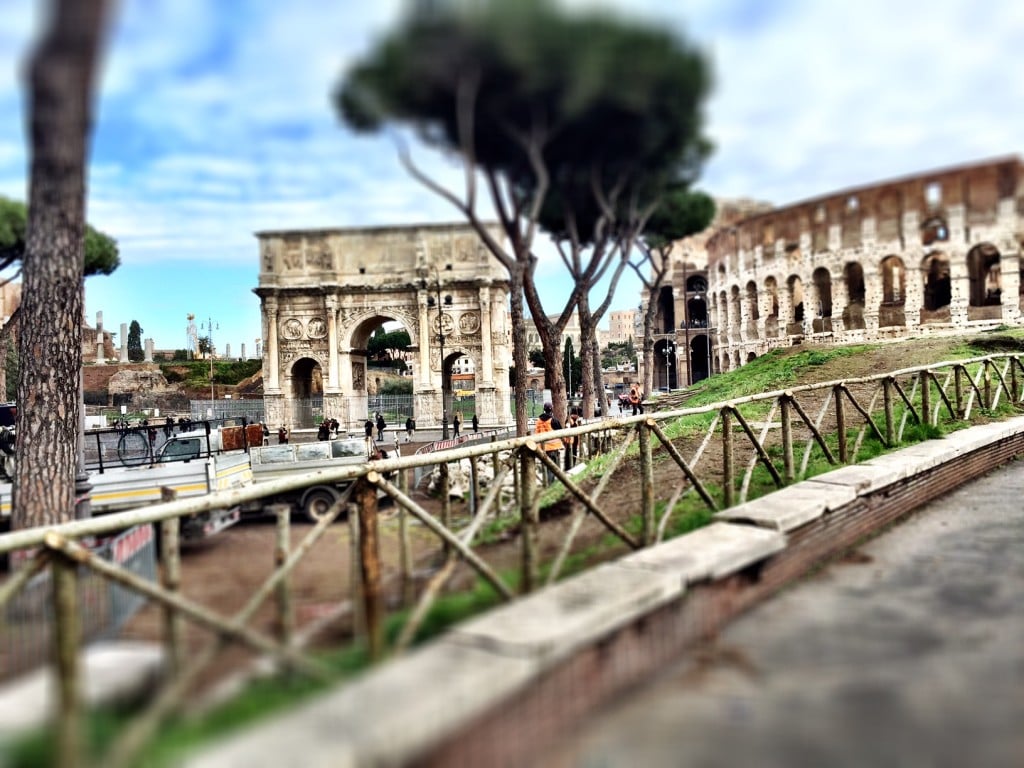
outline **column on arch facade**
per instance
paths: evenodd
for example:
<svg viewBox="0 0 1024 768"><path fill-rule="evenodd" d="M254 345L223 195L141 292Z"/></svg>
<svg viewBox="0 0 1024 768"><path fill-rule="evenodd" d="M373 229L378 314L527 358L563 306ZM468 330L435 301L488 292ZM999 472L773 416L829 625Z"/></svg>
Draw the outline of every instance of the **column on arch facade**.
<svg viewBox="0 0 1024 768"><path fill-rule="evenodd" d="M429 327L429 320L427 300L427 292L422 289L417 291L418 320L419 374L421 390L432 389L431 380L430 355L431 335Z"/></svg>
<svg viewBox="0 0 1024 768"><path fill-rule="evenodd" d="M265 301L265 313L267 321L267 342L265 351L268 367L268 390L275 393L280 391L280 369L278 335L278 325L279 309L276 297L267 297Z"/></svg>
<svg viewBox="0 0 1024 768"><path fill-rule="evenodd" d="M804 305L804 316L802 325L804 336L811 336L814 332L814 321L820 317L820 293L812 274L808 280L802 282Z"/></svg>
<svg viewBox="0 0 1024 768"><path fill-rule="evenodd" d="M846 330L845 326L844 315L850 303L849 290L846 271L843 267L844 263L840 261L838 276L830 269L830 288L832 305L830 321L833 334L841 334Z"/></svg>
<svg viewBox="0 0 1024 768"><path fill-rule="evenodd" d="M340 378L337 323L338 307L338 299L334 296L326 296L325 305L327 316L328 342L328 375L325 390L336 391L340 389Z"/></svg>
<svg viewBox="0 0 1024 768"><path fill-rule="evenodd" d="M492 336L491 305L490 286L481 286L479 290L479 297L481 324L480 330L481 340L480 375L482 379L478 381L477 388L493 388L495 384L493 378L493 352L491 344Z"/></svg>

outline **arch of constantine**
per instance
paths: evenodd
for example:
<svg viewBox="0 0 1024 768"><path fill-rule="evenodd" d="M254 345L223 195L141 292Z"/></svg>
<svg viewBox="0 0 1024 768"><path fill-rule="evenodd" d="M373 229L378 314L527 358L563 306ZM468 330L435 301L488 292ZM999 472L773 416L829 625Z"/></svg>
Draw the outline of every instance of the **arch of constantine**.
<svg viewBox="0 0 1024 768"><path fill-rule="evenodd" d="M412 339L413 408L418 427L436 426L450 408L452 363L469 357L476 373L476 412L484 424L506 424L511 422L509 372L512 358L507 319L508 277L504 269L468 225L450 224L267 232L257 233L260 258L259 285L255 290L261 300L265 413L268 425L311 426L307 402L323 397L323 415L358 429L369 414L367 348L371 334L385 322L400 322ZM492 227L492 234L499 242L502 236Z"/></svg>
<svg viewBox="0 0 1024 768"><path fill-rule="evenodd" d="M707 242L709 315L714 347L713 370L731 370L776 347L808 342L845 344L930 334L951 334L1022 323L1024 296L1021 250L1024 233L1024 168L1019 158L1011 157L920 174L840 192L748 217L716 231Z"/></svg>

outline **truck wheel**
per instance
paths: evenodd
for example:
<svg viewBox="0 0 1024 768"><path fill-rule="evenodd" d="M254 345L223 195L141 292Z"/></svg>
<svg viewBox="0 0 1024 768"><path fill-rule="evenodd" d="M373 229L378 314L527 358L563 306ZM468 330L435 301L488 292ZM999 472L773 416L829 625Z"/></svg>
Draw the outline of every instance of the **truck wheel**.
<svg viewBox="0 0 1024 768"><path fill-rule="evenodd" d="M327 489L314 489L308 493L304 500L303 507L304 513L309 520L314 523L319 522L338 499L338 495Z"/></svg>

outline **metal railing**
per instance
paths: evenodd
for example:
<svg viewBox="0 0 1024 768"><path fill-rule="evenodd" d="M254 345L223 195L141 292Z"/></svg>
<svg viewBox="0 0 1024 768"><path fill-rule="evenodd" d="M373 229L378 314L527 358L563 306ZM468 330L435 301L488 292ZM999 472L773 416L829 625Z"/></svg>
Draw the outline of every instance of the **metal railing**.
<svg viewBox="0 0 1024 768"><path fill-rule="evenodd" d="M77 765L82 753L80 642L82 573L93 574L162 606L168 675L149 710L127 727L104 760L106 764L125 764L142 748L163 720L182 707L189 689L227 643L272 656L285 669L315 678L331 678L321 661L303 648L290 586L296 566L339 516L348 511L352 560L352 588L343 612L351 621L351 638L364 644L372 660L403 651L413 642L435 602L462 568L490 586L497 600L507 600L552 582L565 573L570 556L610 533L619 552L650 546L671 534L672 522L694 506L713 512L834 465L852 462L900 444L914 429L917 440L934 434L936 425L952 425L1021 405L1022 358L1017 354L999 354L763 393L712 405L609 419L544 435L577 439L584 468L568 470L551 458L533 436L470 442L445 451L349 466L44 529L29 529L0 536L0 554L27 550L26 563L0 586L0 607L30 585L36 573L50 572L53 585L54 656L59 682L59 724L56 733L61 765ZM177 551L180 518L196 513L274 497L316 482L349 482L346 492L294 548L290 544L288 508L277 504L277 548L265 582L230 615L219 615L180 593L182 561ZM152 523L161 525L160 582L97 556L79 543L82 538ZM440 506L434 513L408 492L408 475L425 466L436 466ZM397 508L395 562L383 561L378 496L388 496ZM502 538L517 536L521 551L512 571L480 534L493 522L506 523ZM635 504L607 506L602 498L610 484L630 481L636 486ZM215 633L204 649L185 652L183 622L190 621ZM435 545L416 564L410 540L412 519L432 534ZM569 500L561 519L542 522L540 512L542 494ZM391 645L385 643L384 626L392 601L405 605L404 618ZM277 618L273 633L251 626L252 617L265 602L273 601ZM454 484L465 483L471 508L450 503ZM539 546L541 530L559 532L558 548ZM422 578L423 563L432 563L427 579ZM556 482L545 489L548 472Z"/></svg>

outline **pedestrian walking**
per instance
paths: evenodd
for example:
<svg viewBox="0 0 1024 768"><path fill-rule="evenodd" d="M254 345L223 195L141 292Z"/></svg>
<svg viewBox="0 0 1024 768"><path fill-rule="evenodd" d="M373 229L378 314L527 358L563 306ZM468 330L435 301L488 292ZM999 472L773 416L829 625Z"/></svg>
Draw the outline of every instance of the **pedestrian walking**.
<svg viewBox="0 0 1024 768"><path fill-rule="evenodd" d="M643 402L643 395L639 388L638 384L634 383L631 387L628 399L632 409L632 415L644 414Z"/></svg>
<svg viewBox="0 0 1024 768"><path fill-rule="evenodd" d="M578 460L579 436L573 436L564 439L566 448L564 468L568 471L574 467ZM566 426L568 428L578 427L583 423L577 407L571 409Z"/></svg>
<svg viewBox="0 0 1024 768"><path fill-rule="evenodd" d="M554 417L552 404L549 402L544 404L544 412L537 418L534 430L534 435L542 435L548 432L562 429L561 423ZM563 441L556 439L551 440L543 440L542 451L558 466ZM550 484L553 480L554 476L549 467L545 467L546 482Z"/></svg>
<svg viewBox="0 0 1024 768"><path fill-rule="evenodd" d="M458 437L460 433L460 428L461 422L460 417L458 412L455 412L453 419L453 436Z"/></svg>
<svg viewBox="0 0 1024 768"><path fill-rule="evenodd" d="M415 430L416 426L414 418L411 415L406 419L405 426L407 434L407 442L411 441L413 437Z"/></svg>
<svg viewBox="0 0 1024 768"><path fill-rule="evenodd" d="M165 438L169 440L174 430L174 420L169 414L165 420L164 428Z"/></svg>
<svg viewBox="0 0 1024 768"><path fill-rule="evenodd" d="M479 432L479 418L475 412L472 417L472 429L474 433Z"/></svg>
<svg viewBox="0 0 1024 768"><path fill-rule="evenodd" d="M378 441L384 441L384 432L386 428L386 423L382 414L378 412L376 422L377 433L377 437Z"/></svg>
<svg viewBox="0 0 1024 768"><path fill-rule="evenodd" d="M286 427L283 425L279 427L277 435L278 437L278 444L288 444L289 440L289 433Z"/></svg>
<svg viewBox="0 0 1024 768"><path fill-rule="evenodd" d="M367 420L365 421L364 426L365 436L372 439L374 427L374 421L368 416Z"/></svg>

